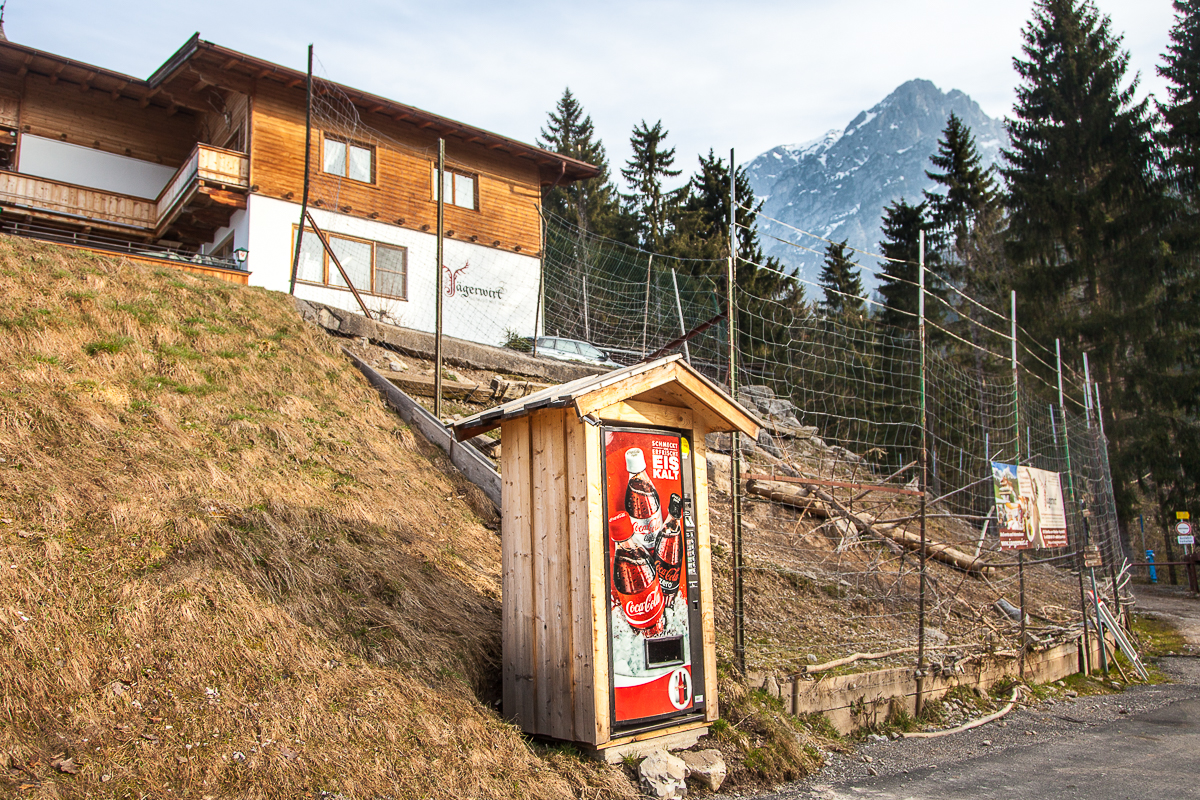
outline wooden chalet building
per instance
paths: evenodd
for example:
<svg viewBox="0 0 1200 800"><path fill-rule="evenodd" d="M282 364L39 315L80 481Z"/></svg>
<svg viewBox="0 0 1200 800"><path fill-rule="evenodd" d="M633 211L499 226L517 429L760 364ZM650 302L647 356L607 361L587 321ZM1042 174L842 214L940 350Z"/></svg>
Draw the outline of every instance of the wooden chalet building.
<svg viewBox="0 0 1200 800"><path fill-rule="evenodd" d="M0 230L150 258L274 290L288 291L304 179L306 74L201 40L196 34L146 81L4 40L0 41ZM478 290L460 293L458 302L475 304L450 317L449 334L496 344L506 328L533 332L541 249L540 204L544 188L597 175L594 166L393 101L329 83L355 109L365 129L377 134L362 142L313 127L311 209L371 310L415 329L432 330L435 299L436 142L443 137L455 170L447 185L445 269L450 273L469 263L471 272L456 276ZM305 235L296 295L356 312L359 307L313 236ZM473 322L454 331L454 318ZM504 292L485 289L503 282Z"/></svg>

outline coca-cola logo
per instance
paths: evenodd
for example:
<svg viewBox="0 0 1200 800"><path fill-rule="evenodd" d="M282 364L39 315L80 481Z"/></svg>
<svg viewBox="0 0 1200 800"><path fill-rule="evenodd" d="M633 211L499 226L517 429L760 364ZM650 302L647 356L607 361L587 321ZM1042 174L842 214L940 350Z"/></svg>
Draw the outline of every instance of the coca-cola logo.
<svg viewBox="0 0 1200 800"><path fill-rule="evenodd" d="M644 519L630 518L633 533L644 536L648 535L655 531L657 524L661 522L660 515L656 514L653 518Z"/></svg>
<svg viewBox="0 0 1200 800"><path fill-rule="evenodd" d="M639 602L637 598L629 599L624 605L624 612L631 624L638 625L653 622L661 610L664 603L664 599L658 584L653 584L647 593Z"/></svg>

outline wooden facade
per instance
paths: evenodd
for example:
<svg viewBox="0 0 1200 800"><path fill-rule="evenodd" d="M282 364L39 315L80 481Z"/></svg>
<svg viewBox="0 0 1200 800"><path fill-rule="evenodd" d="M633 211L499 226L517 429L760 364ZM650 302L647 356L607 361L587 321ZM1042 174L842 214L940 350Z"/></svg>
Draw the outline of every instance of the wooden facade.
<svg viewBox="0 0 1200 800"><path fill-rule="evenodd" d="M366 116L364 121L386 138L364 141L374 152L374 177L370 184L324 174L320 168L325 131L313 129L313 161L311 198L338 196L339 212L352 216L373 219L416 230L435 230L438 212L433 179L439 134L416 124L377 113ZM447 141L447 164L478 177L477 209L468 209L445 203L445 227L448 235L484 246L535 254L540 250L540 176L535 162L500 155L482 145L452 139ZM254 96L251 135L252 184L264 195L290 200L299 198L303 189L305 141L305 88L261 82Z"/></svg>
<svg viewBox="0 0 1200 800"><path fill-rule="evenodd" d="M460 440L500 425L502 441L503 710L529 734L582 743L600 751L637 741L702 728L717 718L715 628L708 507L706 434L736 429L757 436L758 421L675 355L540 392L459 422L454 428ZM662 724L657 730L622 734L611 718L611 692L606 520L601 462L602 432L607 424L678 431L690 444L700 596L703 667L711 695L702 719Z"/></svg>
<svg viewBox="0 0 1200 800"><path fill-rule="evenodd" d="M305 74L201 40L195 35L146 81L7 41L0 41L0 151L14 143L15 151L0 153L19 165L21 138L27 135L178 170L158 197L135 197L80 185L60 175L55 179L0 170L0 210L7 216L28 217L101 230L137 241L174 243L191 250L217 244L212 240L254 193L298 204L304 188ZM365 125L374 130L374 174L369 184L343 180L337 190L339 207L328 211L428 233L437 226L433 168L437 139L445 139L449 166L476 177L475 209L446 205L446 236L534 257L540 249L540 197L543 187L595 176L593 166L380 97L324 82L319 84L354 104ZM321 173L322 130L313 130L313 198L332 196L335 178Z"/></svg>

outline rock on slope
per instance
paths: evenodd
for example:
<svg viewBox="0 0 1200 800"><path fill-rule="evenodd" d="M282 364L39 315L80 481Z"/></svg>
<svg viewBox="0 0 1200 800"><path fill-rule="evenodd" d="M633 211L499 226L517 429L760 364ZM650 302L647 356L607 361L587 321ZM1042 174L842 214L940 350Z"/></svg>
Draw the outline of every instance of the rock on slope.
<svg viewBox="0 0 1200 800"><path fill-rule="evenodd" d="M859 113L844 130L831 130L822 137L802 145L782 145L760 155L745 166L757 199L764 200L763 215L788 224L781 225L759 217L766 252L799 270L802 277L816 282L822 261L822 254L796 248L770 237L776 237L822 252L826 243L792 230L787 225L834 240L848 239L851 246L877 252L884 205L903 197L914 203L922 200L922 191L935 185L924 175L950 113L955 112L972 130L985 165L994 163L1008 140L1002 121L989 118L970 97L957 89L945 94L928 80L913 80L903 84L870 110ZM877 282L864 272L864 283L871 289ZM861 259L869 268L876 268L876 259Z"/></svg>

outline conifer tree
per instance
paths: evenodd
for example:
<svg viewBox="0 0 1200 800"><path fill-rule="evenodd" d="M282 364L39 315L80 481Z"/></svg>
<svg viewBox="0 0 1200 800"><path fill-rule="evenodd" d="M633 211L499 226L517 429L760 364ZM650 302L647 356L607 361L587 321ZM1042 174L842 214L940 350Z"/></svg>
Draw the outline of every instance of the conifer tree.
<svg viewBox="0 0 1200 800"><path fill-rule="evenodd" d="M654 252L663 252L675 205L683 192L663 190L663 179L679 176L682 170L674 169L675 148L665 148L664 143L669 132L663 128L661 120L651 127L643 119L639 126L634 127L630 141L633 152L621 172L633 192L624 199L637 215L639 238L642 246Z"/></svg>
<svg viewBox="0 0 1200 800"><path fill-rule="evenodd" d="M1157 496L1168 519L1174 509L1194 507L1200 498L1200 324L1194 311L1200 306L1200 3L1196 0L1175 0L1176 19L1159 74L1168 80L1168 103L1160 108L1164 124L1161 139L1167 161L1167 176L1170 183L1167 273L1158 319L1155 345L1140 374L1134 376L1141 390L1125 410L1141 424L1143 464L1138 467L1138 476L1152 475L1156 486L1148 495Z"/></svg>
<svg viewBox="0 0 1200 800"><path fill-rule="evenodd" d="M547 193L544 202L546 208L584 231L612 238L620 238L621 226L618 194L611 182L606 151L602 142L596 138L592 121L568 86L550 114L537 142L539 147L591 164L599 168L600 172L596 177L555 187Z"/></svg>
<svg viewBox="0 0 1200 800"><path fill-rule="evenodd" d="M903 198L888 205L885 209L882 228L886 238L880 245L883 255L890 259L882 264L882 278L878 290L884 306L879 315L880 323L897 330L914 331L918 328L920 233L923 229L928 234L930 224L927 214L928 208L925 201L913 207ZM927 319L935 313L937 307L926 302ZM936 261L932 254L927 252L926 265L931 268ZM933 291L934 287L927 281L927 291Z"/></svg>
<svg viewBox="0 0 1200 800"><path fill-rule="evenodd" d="M1135 472L1140 455L1138 423L1127 410L1138 401L1139 386L1130 378L1147 364L1148 349L1156 338L1164 265L1160 226L1165 214L1147 101L1135 102L1136 79L1126 81L1129 55L1091 0L1036 0L1033 17L1024 30L1024 58L1013 59L1020 78L1014 117L1007 123L1012 147L1006 151L1009 219L1007 246L1018 296L1018 316L1035 338L1044 343L1061 337L1068 363L1079 363L1080 351L1088 351L1105 400L1105 426L1115 451L1112 460L1119 507L1128 512L1128 477Z"/></svg>
<svg viewBox="0 0 1200 800"><path fill-rule="evenodd" d="M824 292L823 312L828 316L843 317L860 315L864 311L865 300L860 272L846 253L848 239L839 243L830 242L826 248L824 265L819 279Z"/></svg>
<svg viewBox="0 0 1200 800"><path fill-rule="evenodd" d="M1188 202L1191 212L1200 211L1198 196L1200 192L1200 0L1174 0L1176 23L1170 34L1171 41L1164 56L1164 65L1158 68L1159 74L1170 82L1168 89L1169 103L1161 108L1166 131L1163 140L1166 146L1172 172L1171 176L1180 195Z"/></svg>
<svg viewBox="0 0 1200 800"><path fill-rule="evenodd" d="M923 192L930 211L932 248L951 256L947 261L958 267L950 277L961 286L966 282L970 268L972 235L981 219L987 220L1000 205L993 168L983 169L972 131L952 112L938 144L938 152L930 158L931 164L942 172L926 171L926 176L945 189L940 192Z"/></svg>

